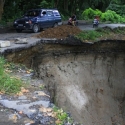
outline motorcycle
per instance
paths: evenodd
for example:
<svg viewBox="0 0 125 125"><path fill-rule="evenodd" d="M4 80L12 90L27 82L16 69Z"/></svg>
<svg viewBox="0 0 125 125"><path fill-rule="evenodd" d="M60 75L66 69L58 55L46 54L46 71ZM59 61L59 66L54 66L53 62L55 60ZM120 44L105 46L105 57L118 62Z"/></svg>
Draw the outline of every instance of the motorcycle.
<svg viewBox="0 0 125 125"><path fill-rule="evenodd" d="M95 15L94 17L93 24L93 28L97 28L99 24L99 16Z"/></svg>

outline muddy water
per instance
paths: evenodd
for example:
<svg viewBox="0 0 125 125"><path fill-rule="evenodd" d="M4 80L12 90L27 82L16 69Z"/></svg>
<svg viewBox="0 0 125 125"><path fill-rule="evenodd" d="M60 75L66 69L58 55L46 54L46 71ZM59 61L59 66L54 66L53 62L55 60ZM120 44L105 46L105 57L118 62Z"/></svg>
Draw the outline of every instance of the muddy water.
<svg viewBox="0 0 125 125"><path fill-rule="evenodd" d="M66 44L66 41L61 40L61 44L55 41L56 44L49 42L44 41L44 43L37 46L35 50L35 55L32 47L29 54L24 53L23 50L14 56L13 56L12 60L17 61L15 57L19 54L23 54L22 55L19 60L22 60L22 57L27 57L27 60L24 59L22 63L27 64L27 61L32 59L32 66L36 72L37 76L43 80L51 94L51 101L60 107L61 107L66 111L70 112L75 120L82 123L86 125L124 125L125 123L125 80L125 41L103 41L92 44L86 43L75 43L72 39L68 41L68 44ZM10 54L8 57L12 57Z"/></svg>

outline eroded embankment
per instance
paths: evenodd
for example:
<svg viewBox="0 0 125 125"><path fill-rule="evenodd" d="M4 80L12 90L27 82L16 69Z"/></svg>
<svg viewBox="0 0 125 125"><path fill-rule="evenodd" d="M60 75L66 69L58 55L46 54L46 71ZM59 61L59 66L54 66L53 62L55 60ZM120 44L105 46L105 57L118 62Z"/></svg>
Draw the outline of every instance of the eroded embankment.
<svg viewBox="0 0 125 125"><path fill-rule="evenodd" d="M29 48L29 50L24 50L10 54L5 54L7 58L11 57L11 61L12 60L16 62L20 62L32 66L35 70L38 76L39 77L44 80L51 94L51 98L57 105L70 112L74 118L74 119L87 125L125 125L125 83L125 45L124 41L101 41L97 43L93 44L88 44L88 43L73 45L75 44L64 44L65 40L60 43L56 41L53 45L53 42L44 41L45 44L41 43L33 48ZM17 56L20 54L22 57ZM26 63L30 61L32 63Z"/></svg>

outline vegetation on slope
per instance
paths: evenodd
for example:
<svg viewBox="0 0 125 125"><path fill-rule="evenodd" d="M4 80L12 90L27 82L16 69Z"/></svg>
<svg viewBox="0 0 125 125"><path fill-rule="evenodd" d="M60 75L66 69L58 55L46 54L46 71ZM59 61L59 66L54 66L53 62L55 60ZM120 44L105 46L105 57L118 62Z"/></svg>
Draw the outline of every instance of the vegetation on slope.
<svg viewBox="0 0 125 125"><path fill-rule="evenodd" d="M109 27L105 27L101 28L97 28L96 30L83 31L80 33L76 35L76 37L84 42L91 42L89 41L93 42L97 42L96 41L109 39L110 40L125 40L125 27L118 27L113 29Z"/></svg>
<svg viewBox="0 0 125 125"><path fill-rule="evenodd" d="M5 59L2 57L0 57L0 94L4 94L4 93L8 94L12 94L16 93L15 94L19 92L20 91L22 86L24 86L23 82L22 80L18 78L13 76L10 74L15 67L17 65L15 65L11 63L7 63ZM19 69L19 66L18 67Z"/></svg>

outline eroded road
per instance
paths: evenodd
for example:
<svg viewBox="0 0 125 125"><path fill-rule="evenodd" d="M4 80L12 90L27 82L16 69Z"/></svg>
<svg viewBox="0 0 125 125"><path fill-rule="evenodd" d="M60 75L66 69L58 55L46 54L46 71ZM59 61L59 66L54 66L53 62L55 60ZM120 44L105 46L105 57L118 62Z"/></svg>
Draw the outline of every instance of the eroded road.
<svg viewBox="0 0 125 125"><path fill-rule="evenodd" d="M19 114L16 114L20 112L15 111L16 109L15 107L14 110L7 108L6 108L2 105L0 105L0 125L14 125L12 124L19 125L31 125L30 123L32 122L31 119L30 119L24 115L24 117L22 113L21 115L22 115L21 117L17 115ZM16 38L28 38L34 36L32 35L36 35L36 33L32 33L31 31L25 31L21 33L16 33L16 31L14 30L8 30L10 31L1 32L0 35L0 40L12 40ZM77 26L82 30L93 30L95 29L91 26L93 25L88 24L85 24ZM121 27L125 27L125 25L123 24L100 24L99 27L103 27L108 26L112 28L119 27L119 26ZM15 98L18 100L22 100L26 99L24 98L29 99L28 97L23 95L22 97L21 95L21 99L19 98ZM1 96L1 100L4 100L5 97L8 99L10 99L10 97L3 96ZM36 119L39 114L42 120L43 116L42 117L40 113L36 115L35 117ZM31 97L30 98L35 96L37 95L32 96L32 92L31 95ZM44 120L42 121L41 119L41 121L41 125L43 121L44 122ZM50 123L49 123L49 124L53 125ZM21 46L20 44L19 46Z"/></svg>

